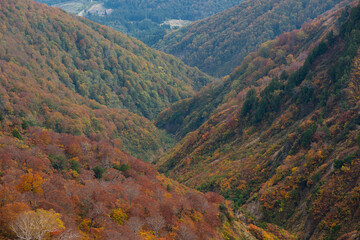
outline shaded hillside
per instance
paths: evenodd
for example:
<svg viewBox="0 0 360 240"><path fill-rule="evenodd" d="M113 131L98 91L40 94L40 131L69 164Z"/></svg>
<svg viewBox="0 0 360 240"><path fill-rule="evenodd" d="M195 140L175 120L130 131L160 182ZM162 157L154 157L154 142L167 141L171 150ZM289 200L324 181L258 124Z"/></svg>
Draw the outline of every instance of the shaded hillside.
<svg viewBox="0 0 360 240"><path fill-rule="evenodd" d="M165 0L159 1L145 0L102 0L94 2L89 0L37 0L40 2L61 7L75 13L82 12L82 15L92 20L120 31L130 36L133 36L149 45L156 43L160 39L171 29L170 25L165 22L168 20L179 20L194 21L208 17L239 4L243 0L203 0L199 1L193 0ZM80 8L77 6L84 6Z"/></svg>
<svg viewBox="0 0 360 240"><path fill-rule="evenodd" d="M143 115L148 118L152 118L170 103L192 95L194 91L209 82L210 78L196 69L190 68L174 57L152 50L139 41L129 38L122 34L84 19L80 21L75 17L70 16L60 10L41 6L34 3L26 10L24 5L16 1L9 5L6 1L1 3L2 10L1 15L3 41L1 54L1 58L8 60L12 58L32 72L39 64L43 70L51 71L53 80L58 79L69 88L83 96L114 108L126 108L133 112Z"/></svg>
<svg viewBox="0 0 360 240"><path fill-rule="evenodd" d="M170 0L154 1L148 0L144 1L134 0L117 1L109 0L105 0L104 6L108 8L113 9L112 13L105 16L101 16L87 15L88 18L95 21L113 28L136 38L144 42L150 46L154 44L159 40L164 37L169 30L171 30L169 25L166 24L162 25L165 21L173 19L193 21L208 17L234 6L243 0L229 0L225 1L219 0Z"/></svg>
<svg viewBox="0 0 360 240"><path fill-rule="evenodd" d="M279 36L276 40L263 43L257 51L250 54L243 61L230 75L203 88L191 98L184 99L171 105L171 107L162 111L158 116L156 120L156 125L160 128L164 129L180 138L186 134L197 129L202 124L208 120L210 116L222 110L216 109L236 96L241 100L243 96L239 93L244 90L247 91L249 86L256 84L260 79L264 78L263 82L258 84L266 85L272 77L284 70L289 69L292 71L300 66L310 48L327 32L337 24L333 19L340 13L336 13L339 7L335 7L312 22L304 25L301 30L295 30L289 33L285 33Z"/></svg>
<svg viewBox="0 0 360 240"><path fill-rule="evenodd" d="M278 0L274 1L262 0L248 0L233 8L206 19L196 22L191 25L169 34L156 44L155 47L179 57L186 63L192 66L196 66L203 71L211 75L219 77L231 73L236 66L240 65L245 56L259 47L262 43L272 39L284 32L299 28L303 23L312 19L332 8L343 0L306 0L302 1L290 0Z"/></svg>
<svg viewBox="0 0 360 240"><path fill-rule="evenodd" d="M207 121L194 131L187 134L179 144L164 155L159 161L159 169L172 178L203 191L215 191L234 201L239 208L239 214L251 214L260 221L275 223L296 234L299 239L336 239L344 234L344 239L356 239L359 235L360 213L359 205L360 158L359 73L360 6L349 10L332 13L325 17L304 25L302 29L285 34L264 44L257 53L252 54L244 60L243 64L232 73L230 79L225 79L225 84L217 84L226 89L222 103L213 109ZM171 110L161 114L171 120ZM198 96L198 100L205 99L204 94L212 91L208 90ZM189 126L182 123L176 126ZM206 100L202 105L207 106Z"/></svg>

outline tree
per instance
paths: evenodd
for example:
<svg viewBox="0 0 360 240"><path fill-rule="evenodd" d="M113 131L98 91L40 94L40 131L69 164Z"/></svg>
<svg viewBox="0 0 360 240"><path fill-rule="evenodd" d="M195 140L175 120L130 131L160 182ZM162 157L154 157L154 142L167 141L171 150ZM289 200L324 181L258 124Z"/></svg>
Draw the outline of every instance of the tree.
<svg viewBox="0 0 360 240"><path fill-rule="evenodd" d="M9 223L13 222L18 214L22 212L30 210L29 206L26 204L22 202L18 202L17 203L15 199L13 199L14 202L6 204L6 205L0 207L0 232L6 235L7 236L11 236L12 231L10 228ZM5 190L0 188L0 193L1 191Z"/></svg>
<svg viewBox="0 0 360 240"><path fill-rule="evenodd" d="M23 140L23 139L17 128L14 128L12 132L13 136L21 140Z"/></svg>
<svg viewBox="0 0 360 240"><path fill-rule="evenodd" d="M80 239L81 237L81 236L78 232L78 230L72 229L68 229L64 231L61 234L55 238L58 240L73 240Z"/></svg>
<svg viewBox="0 0 360 240"><path fill-rule="evenodd" d="M109 209L108 211L107 205L111 202L115 202L115 199L111 198L111 197L104 189L102 185L100 185L98 181L91 181L87 182L85 186L79 189L77 195L79 199L78 206L82 216L84 217L83 225L83 229L90 233L92 230L92 228L98 228L101 224L105 223L104 218L108 218L109 214Z"/></svg>
<svg viewBox="0 0 360 240"><path fill-rule="evenodd" d="M106 169L100 166L95 166L93 169L94 174L95 178L100 179L103 177L103 173L105 173Z"/></svg>
<svg viewBox="0 0 360 240"><path fill-rule="evenodd" d="M91 221L90 222L89 231L90 233L92 228L93 228L96 219L101 218L107 215L107 210L105 204L101 202L97 202L92 204L93 205L88 214L89 217Z"/></svg>
<svg viewBox="0 0 360 240"><path fill-rule="evenodd" d="M137 234L138 231L142 228L143 224L142 220L138 217L132 217L127 221L126 225L131 229L132 229L135 234Z"/></svg>
<svg viewBox="0 0 360 240"><path fill-rule="evenodd" d="M42 194L43 192L43 188L42 188L44 180L43 179L38 173L34 173L33 174L32 169L29 169L27 174L22 175L20 178L20 182L17 186L18 190L23 193L27 192L31 192L33 196L33 201L29 201L33 209L37 206L36 199L36 195L38 194Z"/></svg>
<svg viewBox="0 0 360 240"><path fill-rule="evenodd" d="M194 230L191 226L190 224L186 223L181 223L179 227L178 234L179 239L182 240L194 239L198 239Z"/></svg>
<svg viewBox="0 0 360 240"><path fill-rule="evenodd" d="M302 133L299 140L300 141L300 145L304 148L306 148L310 145L313 138L315 131L316 133L317 127L315 124L311 126Z"/></svg>
<svg viewBox="0 0 360 240"><path fill-rule="evenodd" d="M131 206L134 199L139 196L140 192L139 190L139 186L135 183L134 182L130 182L124 185L124 191L123 191L125 195L127 200L129 200Z"/></svg>
<svg viewBox="0 0 360 240"><path fill-rule="evenodd" d="M11 225L11 228L17 236L18 238L26 240L30 240L34 239L41 240L52 232L65 229L63 223L60 219L61 215L52 210L49 211L41 209L37 209L36 211L26 211L19 214Z"/></svg>
<svg viewBox="0 0 360 240"><path fill-rule="evenodd" d="M74 159L71 159L70 162L70 169L71 169L77 172L78 173L80 173L80 166L79 162Z"/></svg>
<svg viewBox="0 0 360 240"><path fill-rule="evenodd" d="M247 92L246 97L246 98L241 110L241 114L243 117L247 115L248 113L252 111L252 110L255 106L258 100L256 96L256 91L255 89L251 89Z"/></svg>
<svg viewBox="0 0 360 240"><path fill-rule="evenodd" d="M130 169L130 165L128 164L124 164L118 165L114 164L113 167L115 169L119 171L125 172Z"/></svg>
<svg viewBox="0 0 360 240"><path fill-rule="evenodd" d="M128 216L121 208L116 208L118 209L113 209L111 212L110 216L114 221L120 225L123 225L125 220L129 217Z"/></svg>
<svg viewBox="0 0 360 240"><path fill-rule="evenodd" d="M164 219L160 214L156 214L156 215L151 216L147 218L147 222L154 231L157 237L159 237L159 232L164 226L165 228L165 223L166 223Z"/></svg>

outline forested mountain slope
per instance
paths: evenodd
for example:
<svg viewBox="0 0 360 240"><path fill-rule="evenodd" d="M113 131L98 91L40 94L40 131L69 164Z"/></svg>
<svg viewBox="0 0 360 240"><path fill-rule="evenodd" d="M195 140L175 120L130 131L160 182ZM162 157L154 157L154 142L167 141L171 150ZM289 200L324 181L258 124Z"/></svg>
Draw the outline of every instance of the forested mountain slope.
<svg viewBox="0 0 360 240"><path fill-rule="evenodd" d="M150 157L161 152L165 144L163 136L149 120L128 111L107 107L98 99L90 99L87 94L80 95L76 91L82 89L93 91L96 83L101 85L100 89L106 89L105 79L111 87L111 79L97 78L101 73L92 79L94 85L82 86L79 82L82 78L103 70L106 60L102 58L102 51L112 53L112 47L129 55L126 62L137 61L136 53L144 51L151 55L142 57L147 69L172 66L162 58L178 61L174 58L155 52L150 52L141 44L84 20L85 24L59 10L46 7L28 0L1 0L0 5L0 185L0 239L104 239L108 240L117 239L129 240L140 239L256 239L251 233L277 235L277 227L272 234L252 225L246 226L235 219L231 210L231 204L215 193L203 194L183 186L160 175L152 165L129 155L126 151ZM90 28L88 24L115 41L120 41L135 53L126 50ZM158 58L166 63L153 66L145 58ZM89 35L76 41L70 40L87 31ZM105 43L93 46L89 43L105 41ZM283 239L291 238L281 232ZM87 48L80 49L82 44L87 44ZM78 78L72 79L73 74L79 74ZM58 36L68 36L60 41ZM93 62L90 69L87 62ZM185 67L190 72L194 71Z"/></svg>
<svg viewBox="0 0 360 240"><path fill-rule="evenodd" d="M196 66L203 71L209 74L217 77L226 75L232 72L236 66L240 65L245 56L251 52L256 50L262 43L272 39L284 32L299 28L303 23L312 19L332 8L343 0L278 0L274 1L262 0L247 0L237 6L216 15L194 23L177 31L171 33L158 42L154 47L179 57L186 63L192 66Z"/></svg>
<svg viewBox="0 0 360 240"><path fill-rule="evenodd" d="M58 132L75 134L76 135L99 136L117 141L125 149L133 154L150 159L161 152L167 141L150 121L131 112L138 113L150 118L170 103L192 95L194 91L210 81L209 77L197 70L188 67L179 60L173 57L146 47L143 43L84 19L80 20L67 14L60 10L29 1L2 1L0 16L1 41L0 48L1 70L1 107L3 114L10 119L21 117L21 122L36 126L44 126Z"/></svg>
<svg viewBox="0 0 360 240"><path fill-rule="evenodd" d="M38 65L53 73L52 78L58 79L71 89L83 96L91 98L100 103L116 108L126 108L133 112L143 115L148 118L152 118L170 103L192 95L195 89L198 89L210 81L209 77L197 70L187 66L178 59L160 52L152 50L142 43L115 31L84 19L80 22L77 17L72 17L60 10L46 7L42 7L38 4L32 4L28 13L19 2L13 1L18 6L12 8L3 1L1 19L3 39L2 50L2 58L12 58L30 70ZM35 58L31 59L35 54L40 55Z"/></svg>
<svg viewBox="0 0 360 240"><path fill-rule="evenodd" d="M153 166L138 159L134 158L114 147L107 141L96 141L68 134L61 134L36 127L29 127L21 137L2 129L0 133L0 239L63 239L69 240L82 239L130 240L141 239L223 239L228 236L234 239L256 239L249 231L262 233L266 232L252 225L248 227L235 220L228 202L215 193L202 194L181 185L158 174ZM284 235L283 239L289 239L290 235ZM34 230L31 224L37 225Z"/></svg>
<svg viewBox="0 0 360 240"><path fill-rule="evenodd" d="M310 48L323 36L338 24L333 18L339 17L339 6L345 4L340 4L317 18L310 23L306 23L301 30L295 30L290 33L283 34L276 40L263 43L257 51L250 54L243 61L230 75L203 88L193 97L182 100L173 104L170 108L166 109L159 114L156 120L156 124L159 128L163 128L180 138L187 133L195 130L202 124L208 120L211 115L218 112L217 108L226 103L244 89L270 74L270 76L274 76L274 72L281 72L281 70L288 68L296 69L301 64ZM268 78L265 78L265 84L268 84Z"/></svg>
<svg viewBox="0 0 360 240"><path fill-rule="evenodd" d="M239 214L251 214L260 221L275 223L296 234L299 239L338 239L355 239L359 238L360 212L360 121L359 82L360 6L343 11L331 13L303 26L302 29L281 35L274 40L267 42L255 53L249 55L224 83L212 84L194 99L184 100L192 103L187 105L175 104L172 109L161 114L168 119L174 119L171 114L185 115L191 111L191 106L209 106L211 92L226 90L224 95L217 106L210 106L210 115L207 121L194 131L187 134L176 147L167 152L159 161L159 169L172 178L203 191L215 191L234 201L239 208ZM192 122L186 119L187 123L175 123L166 126L183 134L187 132L176 128L189 126Z"/></svg>

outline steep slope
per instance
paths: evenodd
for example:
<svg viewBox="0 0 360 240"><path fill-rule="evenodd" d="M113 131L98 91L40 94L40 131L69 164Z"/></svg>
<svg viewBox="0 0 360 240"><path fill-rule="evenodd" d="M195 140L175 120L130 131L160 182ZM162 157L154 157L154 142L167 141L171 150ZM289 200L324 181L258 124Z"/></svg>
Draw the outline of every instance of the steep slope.
<svg viewBox="0 0 360 240"><path fill-rule="evenodd" d="M31 72L33 67L31 59L34 54L39 55L38 64L49 71L69 88L84 96L95 100L100 103L115 108L126 108L133 112L140 114L148 118L152 118L170 103L192 95L195 90L203 86L211 80L208 76L195 69L188 67L178 59L163 53L152 50L139 41L129 38L122 34L84 19L79 22L76 17L72 17L60 10L47 7L40 7L40 4L32 3L26 13L24 5L16 1L10 3L6 1L1 3L2 11L1 20L3 24L2 32L5 42L2 46L2 59L9 59L13 58L20 64L27 67Z"/></svg>
<svg viewBox="0 0 360 240"><path fill-rule="evenodd" d="M281 35L275 40L265 43L257 53L251 54L231 76L231 83L217 84L222 88L232 90L225 93L221 104L214 108L207 121L194 131L188 134L181 142L162 157L159 161L160 170L172 178L203 191L209 190L218 192L227 198L232 199L239 208L239 214L251 214L261 221L277 224L296 234L299 239L335 239L343 235L343 239L356 239L359 235L360 144L359 83L360 6L343 12L335 12L303 26L301 30ZM163 113L168 119L172 119L171 110ZM208 99L201 92L199 99Z"/></svg>
<svg viewBox="0 0 360 240"><path fill-rule="evenodd" d="M84 134L93 138L104 138L116 141L121 148L147 160L161 153L168 140L150 121L133 113L139 113L150 118L171 102L192 95L195 89L199 88L211 79L196 69L189 68L176 58L150 49L140 42L86 20L73 17L58 9L53 9L31 1L1 1L0 22L0 29L1 42L0 46L1 108L3 115L10 119L9 126L13 125L13 119L21 116L21 121L14 125L21 125L21 122L34 126L44 126L58 132L80 135ZM128 108L130 112L122 108Z"/></svg>
<svg viewBox="0 0 360 240"><path fill-rule="evenodd" d="M89 91L97 91L102 89L104 94L108 94L110 89L100 77L92 80L92 85L82 87L85 74L91 75L91 71L85 71L76 67L74 61L82 63L87 60L80 60L76 49L64 51L56 41L57 36L67 34L61 31L62 28L67 29L71 26L76 37L76 29L86 29L85 25L77 21L59 10L54 10L29 1L2 1L0 14L1 22L0 68L1 84L1 115L4 120L3 128L9 131L15 127L21 132L29 126L39 126L48 128L58 132L80 135L84 134L94 139L110 139L120 147L139 156L146 156L150 159L161 152L165 141L163 136L150 121L126 110L111 109L95 101L87 98L76 93L76 89L80 92L85 88ZM58 32L50 32L51 26L57 26ZM93 98L103 98L101 92ZM97 58L98 62L102 63L105 59ZM43 27L46 21L48 31ZM96 83L101 88L96 90ZM94 61L90 58L86 61ZM17 20L22 19L24 23ZM90 70L95 72L96 68ZM58 16L51 13L58 13ZM55 41L50 41L53 37ZM69 44L73 43L68 40Z"/></svg>
<svg viewBox="0 0 360 240"><path fill-rule="evenodd" d="M37 239L35 233L27 223L36 224L36 231L50 229L41 239L64 239L68 240L83 239L129 240L140 239L221 239L225 236L235 239L256 239L245 225L235 221L228 202L215 193L203 194L185 187L158 174L153 166L130 156L113 147L106 141L93 141L85 137L79 137L67 134L60 134L31 126L22 137L22 140L11 136L5 131L1 131L0 136L1 147L0 152L0 239L17 239L21 236L28 239ZM55 226L49 228L50 220L45 223L37 222L35 217L29 218L29 213L37 214L46 220L51 216L56 218Z"/></svg>
<svg viewBox="0 0 360 240"><path fill-rule="evenodd" d="M203 71L209 74L217 77L226 75L232 72L235 67L241 64L242 60L251 52L257 49L262 43L272 39L284 32L299 28L303 23L312 19L332 8L343 0L306 0L302 1L290 0L278 0L274 1L262 0L248 0L233 8L206 19L199 21L166 36L154 46L156 48L180 57L183 61L191 66L196 66Z"/></svg>
<svg viewBox="0 0 360 240"><path fill-rule="evenodd" d="M62 35L70 23L73 30L69 34L77 34L76 30L88 26L61 11L53 9L25 0L1 0L0 5L0 101L0 239L64 239L68 240L81 239L122 239L126 240L143 239L256 239L250 232L267 233L253 226L247 226L235 220L231 210L231 204L215 193L202 194L181 185L158 174L152 165L129 155L124 150L132 150L140 155L146 153L148 157L160 152L165 143L161 134L150 121L126 110L112 109L86 97L78 94L59 79L58 65L64 72L72 70L62 66L61 60L65 53L58 51L59 47L57 41L47 41L52 35L45 34L44 25L56 26L57 34ZM104 38L95 33L88 41L95 41ZM96 53L96 49L85 49ZM77 54L73 48L69 52ZM97 61L102 62L99 54Z"/></svg>
<svg viewBox="0 0 360 240"><path fill-rule="evenodd" d="M317 19L310 23L306 23L301 30L295 30L290 33L286 33L279 36L276 40L263 43L257 51L248 55L241 64L230 75L203 88L191 98L188 98L175 103L169 108L162 111L158 116L156 120L156 124L159 128L163 128L180 138L186 134L197 129L202 124L208 120L211 115L215 115L219 110L216 109L237 95L241 101L242 95L238 93L255 83L264 77L266 85L269 81L268 74L271 79L275 74L280 72L289 68L293 70L299 67L310 47L318 40L333 28L336 23L333 18L339 15L338 10L342 4L340 4L317 18Z"/></svg>

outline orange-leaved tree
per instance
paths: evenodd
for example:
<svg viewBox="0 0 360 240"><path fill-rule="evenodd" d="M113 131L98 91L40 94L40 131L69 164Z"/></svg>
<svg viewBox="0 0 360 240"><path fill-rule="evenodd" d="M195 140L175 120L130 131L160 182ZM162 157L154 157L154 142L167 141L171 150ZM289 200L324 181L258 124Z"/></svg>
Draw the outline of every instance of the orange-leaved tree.
<svg viewBox="0 0 360 240"><path fill-rule="evenodd" d="M27 192L32 193L32 196L33 200L31 201L30 199L30 204L33 209L35 209L37 204L36 199L37 195L41 195L43 192L43 188L42 188L44 181L44 180L39 173L33 173L32 169L29 169L28 172L20 177L20 181L18 185L17 186L18 190L22 193L26 193Z"/></svg>

